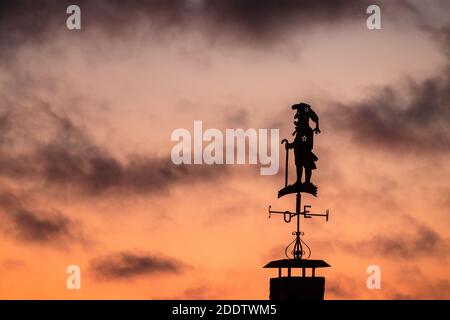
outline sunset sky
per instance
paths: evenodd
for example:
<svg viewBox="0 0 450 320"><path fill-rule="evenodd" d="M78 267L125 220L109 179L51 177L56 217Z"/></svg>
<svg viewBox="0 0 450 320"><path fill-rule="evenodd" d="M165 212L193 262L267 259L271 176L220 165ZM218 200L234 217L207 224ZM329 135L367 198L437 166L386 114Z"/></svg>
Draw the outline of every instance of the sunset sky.
<svg viewBox="0 0 450 320"><path fill-rule="evenodd" d="M280 147L280 172L273 176L260 176L259 165L173 165L171 133L179 127L192 131L194 120L202 120L204 128L280 129L280 139L293 137L293 103L308 102L319 116L321 133L315 136L314 152L319 159L311 180L318 185L318 198L306 195L302 198L316 213L330 208L330 220L312 219L302 222L306 241L312 249L312 259L323 259L333 267L317 272L326 277L326 299L450 299L450 104L450 2L445 0L352 1L262 0L45 1L1 1L0 7L0 299L268 299L270 278L277 272L261 268L269 261L284 258L284 248L291 240L295 225L283 222L282 216L268 218L268 205L278 210L295 209L293 195L277 199L277 193L284 183L284 150ZM371 3L381 6L382 30L368 30L366 9ZM81 290L66 289L66 267L73 264L81 267ZM82 30L66 29L67 5L80 5ZM381 290L369 290L366 285L368 265L379 265L382 273ZM296 179L292 163L290 182Z"/></svg>

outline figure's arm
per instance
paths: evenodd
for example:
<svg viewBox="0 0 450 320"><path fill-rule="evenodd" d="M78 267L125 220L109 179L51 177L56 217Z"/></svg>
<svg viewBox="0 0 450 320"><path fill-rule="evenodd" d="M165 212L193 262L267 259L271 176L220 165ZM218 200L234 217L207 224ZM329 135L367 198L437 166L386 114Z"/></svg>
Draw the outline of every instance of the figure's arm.
<svg viewBox="0 0 450 320"><path fill-rule="evenodd" d="M321 132L319 128L319 121L317 121L319 120L315 121L316 127L313 129L314 133L318 134L319 133Z"/></svg>
<svg viewBox="0 0 450 320"><path fill-rule="evenodd" d="M313 130L315 134L316 133L317 134L321 132L319 128L319 118L315 112L311 109L310 110L310 114L309 116L312 121L315 122L316 126Z"/></svg>

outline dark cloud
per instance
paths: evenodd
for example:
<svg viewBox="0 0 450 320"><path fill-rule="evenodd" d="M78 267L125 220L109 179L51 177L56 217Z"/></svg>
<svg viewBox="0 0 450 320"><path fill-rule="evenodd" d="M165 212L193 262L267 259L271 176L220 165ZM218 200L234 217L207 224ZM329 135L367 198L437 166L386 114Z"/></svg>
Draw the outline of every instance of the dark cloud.
<svg viewBox="0 0 450 320"><path fill-rule="evenodd" d="M158 193L166 191L173 185L185 183L192 183L199 180L214 178L213 169L209 170L195 166L175 166L169 158L151 158L143 156L131 156L125 164L104 151L99 150L89 154L79 153L57 146L50 145L40 150L36 158L43 165L40 173L47 183L59 185L69 185L78 189L84 194L95 194L108 192L136 194L149 193Z"/></svg>
<svg viewBox="0 0 450 320"><path fill-rule="evenodd" d="M0 44L1 54L3 58L14 53L17 46L22 45L26 45L32 42L37 43L45 39L56 19L49 18L58 14L58 6L55 7L56 1L0 1Z"/></svg>
<svg viewBox="0 0 450 320"><path fill-rule="evenodd" d="M138 24L154 34L174 35L174 31L178 32L196 28L213 41L225 36L230 36L234 39L245 43L254 42L272 43L284 38L287 33L295 29L301 31L315 24L329 24L351 20L365 22L366 8L373 2L366 0L327 0L323 1L307 0L151 0L144 1L96 0L80 0L76 2L82 9L82 32L97 28L114 37L133 32ZM73 1L59 1L45 0L35 1L18 0L14 1L3 1L0 6L0 31L1 47L8 51L22 44L45 42L56 34L54 32L65 32L66 9ZM411 6L405 1L383 2L384 8L389 7L391 11L397 7L411 11ZM67 32L67 37L77 37L77 32Z"/></svg>
<svg viewBox="0 0 450 320"><path fill-rule="evenodd" d="M25 206L25 201L22 197L18 196L7 190L5 186L2 186L2 191L0 194L0 217L4 224L17 239L28 243L41 244L52 244L58 246L65 246L72 242L85 242L86 240L83 233L82 226L77 222L69 218L57 210L50 211L48 210L31 210Z"/></svg>
<svg viewBox="0 0 450 320"><path fill-rule="evenodd" d="M0 90L0 226L5 233L12 234L17 240L35 244L50 244L64 247L72 243L84 243L89 242L85 237L82 226L57 209L42 207L39 202L43 197L66 195L68 191L73 196L97 197L101 195L116 196L161 194L178 184L191 185L199 181L215 180L224 172L224 167L174 165L168 156L162 157L139 154L125 155L121 158L95 142L84 125L76 116L79 112L78 100L64 99L53 104L39 96L40 92L60 93L52 77L37 79L20 68L11 70L7 81L2 82ZM15 192L10 192L10 186L14 186Z"/></svg>
<svg viewBox="0 0 450 320"><path fill-rule="evenodd" d="M25 209L20 209L10 215L10 218L18 237L24 240L32 242L46 242L57 241L65 237L70 234L70 220L59 212L48 213L41 217L34 213Z"/></svg>
<svg viewBox="0 0 450 320"><path fill-rule="evenodd" d="M429 26L430 25L424 26L423 25L423 30L427 32L435 42L439 44L444 51L448 58L450 55L450 24L449 24L437 27ZM450 9L450 4L449 7Z"/></svg>
<svg viewBox="0 0 450 320"><path fill-rule="evenodd" d="M432 157L450 152L450 60L448 56L450 45L450 25L439 28L426 27L426 30L431 38L433 38L447 56L447 63L438 75L418 82L411 79L404 85L388 86L378 89L367 99L361 102L350 104L335 104L331 111L326 114L335 130L349 134L358 145L373 149L377 148L393 154L400 155L405 152L413 152L419 155Z"/></svg>
<svg viewBox="0 0 450 320"><path fill-rule="evenodd" d="M180 262L172 258L163 257L144 252L123 251L111 254L107 256L96 258L91 261L91 268L100 279L128 279L136 276L147 275L151 275L164 273L173 274L178 274L182 272L185 266Z"/></svg>
<svg viewBox="0 0 450 320"><path fill-rule="evenodd" d="M154 157L143 155L129 155L123 160L119 159L106 150L95 143L84 128L75 124L68 116L58 114L49 107L41 107L37 105L30 109L26 110L26 119L32 119L31 124L25 122L19 111L14 114L14 123L21 128L20 132L10 130L2 136L10 142L8 146L0 146L0 178L11 178L18 182L44 182L52 188L71 187L71 191L77 191L85 195L96 195L108 192L126 194L160 193L165 192L172 186L176 184L191 184L197 181L217 179L224 170L223 167L185 165L175 166L169 157ZM13 152L19 142L24 143L20 147L26 150L19 153ZM46 139L39 136L35 139L35 132L40 132ZM35 122L39 124L38 128L34 127Z"/></svg>
<svg viewBox="0 0 450 320"><path fill-rule="evenodd" d="M354 19L363 18L369 1L359 1L331 0L327 1L301 0L235 0L227 1L215 0L205 1L205 14L210 21L214 21L214 28L220 32L229 33L237 37L242 36L258 41L276 41L285 37L286 32L294 29L301 30L309 27L313 24L333 23L353 18Z"/></svg>
<svg viewBox="0 0 450 320"><path fill-rule="evenodd" d="M369 239L352 244L342 244L343 248L357 255L368 256L381 256L389 258L402 259L408 259L426 257L445 259L449 256L450 250L450 240L444 238L434 230L425 225L417 225L413 233L405 232L393 232L389 233L385 232L376 235Z"/></svg>
<svg viewBox="0 0 450 320"><path fill-rule="evenodd" d="M443 75L431 78L419 83L412 81L408 82L406 94L402 87L386 87L380 90L371 97L365 101L351 105L337 105L326 115L330 120L334 130L350 134L352 140L361 146L373 149L377 148L395 154L406 152L413 152L425 156L432 156L450 151L450 68L446 68L446 72Z"/></svg>

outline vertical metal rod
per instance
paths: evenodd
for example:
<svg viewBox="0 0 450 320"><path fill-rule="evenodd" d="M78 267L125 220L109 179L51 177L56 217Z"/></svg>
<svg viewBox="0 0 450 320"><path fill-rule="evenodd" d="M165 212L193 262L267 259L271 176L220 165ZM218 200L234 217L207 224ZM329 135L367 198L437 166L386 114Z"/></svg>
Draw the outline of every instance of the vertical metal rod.
<svg viewBox="0 0 450 320"><path fill-rule="evenodd" d="M285 187L287 187L288 183L288 176L289 160L289 150L287 146L287 142L288 143L286 140L286 155L285 172Z"/></svg>
<svg viewBox="0 0 450 320"><path fill-rule="evenodd" d="M300 237L300 216L301 200L301 196L300 192L297 192L296 197L296 207L297 229L295 233L296 239L295 238L294 253L294 258L297 259L301 259L303 254L302 249L302 247Z"/></svg>
<svg viewBox="0 0 450 320"><path fill-rule="evenodd" d="M297 199L296 204L297 223L297 233L301 232L300 231L299 221L300 219L300 213L301 201L301 197L300 193L297 193L296 196ZM299 234L298 235L299 237Z"/></svg>

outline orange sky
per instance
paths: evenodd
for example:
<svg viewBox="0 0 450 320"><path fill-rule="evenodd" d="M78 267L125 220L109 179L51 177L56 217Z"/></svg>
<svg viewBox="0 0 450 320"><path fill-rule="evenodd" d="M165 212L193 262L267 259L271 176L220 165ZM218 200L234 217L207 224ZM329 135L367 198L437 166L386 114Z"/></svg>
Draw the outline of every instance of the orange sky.
<svg viewBox="0 0 450 320"><path fill-rule="evenodd" d="M315 153L320 157L312 179L319 187L319 198L304 197L315 211L331 210L330 222L314 219L304 222L305 239L313 250L312 258L325 260L333 267L319 272L326 277L326 299L387 299L408 298L429 299L450 297L450 277L446 263L450 253L449 194L449 149L448 58L437 31L449 21L431 9L418 18L398 9L386 12L381 31L366 30L364 12L331 25L319 19L306 29L294 27L278 41L247 43L234 34L203 35L201 28L176 29L162 36L145 20L131 23L132 30L114 35L88 24L74 36L62 26L43 41L25 41L14 48L10 62L1 64L0 148L0 299L268 299L269 278L276 274L261 267L271 260L282 258L295 226L284 223L281 216L268 219L267 206L281 210L293 207L294 196L277 199L276 194L283 184L284 166L277 176L259 176L259 166L220 166L189 168L186 176L167 160L174 143L170 141L171 132L179 127L192 130L193 120L202 120L205 128L280 128L280 138L291 138L293 114L289 106L300 101L309 102L320 117L321 134L315 136ZM97 263L123 253L175 264L175 272L144 267L138 272L103 274ZM72 263L82 267L82 290L66 289L66 267ZM382 267L382 290L368 290L366 268L373 263ZM284 150L280 150L280 164L284 162ZM165 168L172 174L163 180ZM89 167L100 161L99 170ZM376 132L385 125L387 132Z"/></svg>

